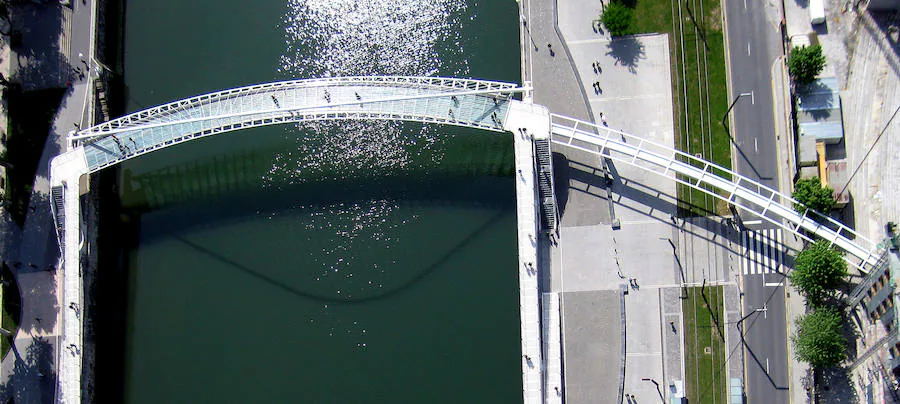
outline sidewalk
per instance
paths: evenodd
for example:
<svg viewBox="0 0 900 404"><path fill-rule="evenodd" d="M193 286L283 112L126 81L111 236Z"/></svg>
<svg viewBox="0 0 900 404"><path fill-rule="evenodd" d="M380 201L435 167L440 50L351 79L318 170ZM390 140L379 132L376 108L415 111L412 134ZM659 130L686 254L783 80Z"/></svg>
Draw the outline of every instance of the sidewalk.
<svg viewBox="0 0 900 404"><path fill-rule="evenodd" d="M53 402L56 389L56 370L58 327L60 308L56 269L59 262L59 253L49 201L49 162L57 153L66 150L65 138L76 122L82 123L89 80L77 80L72 73L72 61L78 62L78 54L91 55L92 27L91 21L93 1L72 2L72 9L53 3L39 5L27 3L14 7L14 21L23 26L24 48L32 50L23 53L13 67L6 63L8 68L25 68L22 72L13 72L12 77L23 82L25 89L55 87L70 79L74 83L63 99L44 147L35 178L31 200L34 210L29 213L20 232L1 225L3 240L1 253L7 262L23 262L14 270L22 295L22 315L20 327L9 355L4 358L0 367L0 401L5 402L12 397L17 402ZM39 47L48 53L59 55L59 66L32 55L43 55L28 46ZM5 223L12 223L3 214Z"/></svg>
<svg viewBox="0 0 900 404"><path fill-rule="evenodd" d="M562 304L566 402L617 402L613 397L634 396L637 402L658 402L660 394L667 394L669 381L683 379L683 349L680 336L669 331L672 322L681 330L680 278L670 242L678 234L669 217L676 212L675 181L623 164L610 164L613 180L611 202L603 185L603 171L597 157L562 148L556 165L560 188L561 219L559 244L552 248L551 292L560 292ZM601 111L607 117L609 125L669 146L674 143L667 37L663 36L642 36L620 42L594 29L593 20L599 17L601 3L582 0L531 0L546 12L555 16L548 27L529 26L540 50L527 57L526 76L533 80L535 102L543 102L554 112L590 117L599 122ZM546 37L534 34L551 30L556 31L550 40L557 56L547 55ZM628 284L621 276L635 278L639 286L622 295ZM610 225L613 219L620 219L621 229L614 231ZM611 217L610 203L614 204L615 216ZM600 81L601 91L596 91L594 83ZM660 393L653 382L660 383ZM600 63L601 73L594 67Z"/></svg>

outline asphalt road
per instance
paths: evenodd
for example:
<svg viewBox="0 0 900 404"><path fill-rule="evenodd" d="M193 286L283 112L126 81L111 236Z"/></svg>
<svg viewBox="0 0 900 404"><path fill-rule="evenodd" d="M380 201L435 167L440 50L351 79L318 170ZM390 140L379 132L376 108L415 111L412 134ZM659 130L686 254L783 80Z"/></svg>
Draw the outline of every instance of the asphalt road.
<svg viewBox="0 0 900 404"><path fill-rule="evenodd" d="M787 333L785 311L785 299L784 286L772 286L776 284L782 285L783 275L775 273L744 275L743 282L744 297L743 308L746 318L742 323L745 346L745 392L748 403L762 403L773 404L790 402L787 347ZM765 309L765 312L753 312L757 309Z"/></svg>
<svg viewBox="0 0 900 404"><path fill-rule="evenodd" d="M738 173L778 190L778 179L773 91L771 70L773 63L781 53L780 33L765 13L774 11L763 2L748 0L726 0L727 37L731 74L730 78L733 97L745 92L753 95L741 97L734 106L730 127L733 138L733 162Z"/></svg>

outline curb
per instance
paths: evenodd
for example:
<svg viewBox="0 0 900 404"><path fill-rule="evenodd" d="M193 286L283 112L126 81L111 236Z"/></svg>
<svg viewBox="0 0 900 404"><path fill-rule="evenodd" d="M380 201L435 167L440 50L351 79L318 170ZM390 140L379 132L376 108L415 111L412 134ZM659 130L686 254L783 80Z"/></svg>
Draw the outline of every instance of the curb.
<svg viewBox="0 0 900 404"><path fill-rule="evenodd" d="M622 402L624 395L626 368L626 348L627 344L626 335L626 313L625 296L628 292L628 286L620 283L620 292L619 297L620 303L621 317L621 362L617 402Z"/></svg>
<svg viewBox="0 0 900 404"><path fill-rule="evenodd" d="M592 109L588 100L588 96L584 87L582 78L579 73L571 54L567 41L559 29L558 4L558 0L554 0L552 3L553 17L554 22L553 27L564 51L575 76L578 82L578 87L586 107L588 117L591 122L596 123L596 121L593 115Z"/></svg>

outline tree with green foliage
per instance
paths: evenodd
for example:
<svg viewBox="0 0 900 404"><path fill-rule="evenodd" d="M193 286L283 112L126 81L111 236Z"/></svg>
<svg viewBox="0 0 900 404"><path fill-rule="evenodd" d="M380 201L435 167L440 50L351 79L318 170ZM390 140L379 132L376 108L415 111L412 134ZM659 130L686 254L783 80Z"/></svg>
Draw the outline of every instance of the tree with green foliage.
<svg viewBox="0 0 900 404"><path fill-rule="evenodd" d="M848 266L841 253L829 246L828 242L821 240L808 246L797 254L794 260L794 267L789 276L791 283L798 292L805 296L808 302L813 306L819 306L843 284L848 274Z"/></svg>
<svg viewBox="0 0 900 404"><path fill-rule="evenodd" d="M618 0L613 0L606 5L600 18L600 20L609 32L611 36L620 36L632 34L632 26L634 23L634 17L633 10Z"/></svg>
<svg viewBox="0 0 900 404"><path fill-rule="evenodd" d="M790 53L787 63L791 77L799 84L804 84L811 83L822 70L826 64L826 58L822 53L822 49L820 45L795 47Z"/></svg>
<svg viewBox="0 0 900 404"><path fill-rule="evenodd" d="M810 313L799 317L796 321L797 329L796 334L791 337L794 347L795 355L797 359L808 363L815 368L821 369L837 365L846 358L846 340L841 332L843 319L836 310L829 308L819 308Z"/></svg>
<svg viewBox="0 0 900 404"><path fill-rule="evenodd" d="M794 209L799 213L804 214L808 208L826 214L833 208L835 202L833 189L827 186L822 186L821 181L818 177L811 177L813 178L801 179L794 184L794 189L792 196L798 203L793 204Z"/></svg>

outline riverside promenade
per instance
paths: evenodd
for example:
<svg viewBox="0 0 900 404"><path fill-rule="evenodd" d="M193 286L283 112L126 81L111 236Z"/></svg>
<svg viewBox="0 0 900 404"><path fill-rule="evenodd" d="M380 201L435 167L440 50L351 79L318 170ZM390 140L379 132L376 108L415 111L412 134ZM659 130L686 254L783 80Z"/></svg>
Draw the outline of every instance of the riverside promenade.
<svg viewBox="0 0 900 404"><path fill-rule="evenodd" d="M89 71L82 79L72 69L77 66L84 70L82 59L87 61L93 53L96 7L95 0L73 1L70 7L51 2L47 4L22 3L12 6L13 27L22 31L23 48L9 52L9 79L22 83L26 89L61 87L71 82L55 118L37 169L28 215L22 229L8 219L8 214L3 211L2 241L0 253L8 263L20 263L12 266L22 297L21 322L11 350L3 359L0 371L0 401L5 402L11 399L18 403L49 403L58 399L58 366L56 359L58 351L66 348L58 344L61 311L65 309L59 299L61 295L58 268L59 253L49 202L49 161L66 148L66 136L77 124L88 127L87 104L92 75ZM5 52L1 66L6 76L7 58Z"/></svg>
<svg viewBox="0 0 900 404"><path fill-rule="evenodd" d="M554 149L554 165L561 218L557 244L545 242L543 268L550 268L541 285L544 295L556 296L560 303L563 374L565 383L562 393L567 403L623 402L654 402L672 396L668 382L685 379L681 286L725 285L726 315L729 322L741 317L737 288L737 246L728 238L717 235L726 232L717 222L674 219L677 209L675 181L626 165L600 161L596 156L564 148ZM600 16L602 2L583 0L522 0L523 81L533 86L533 101L556 112L607 125L671 147L675 145L668 40L667 35L645 35L614 40L593 22ZM729 331L725 341L729 352L736 352L728 359L728 377L740 377L741 357L738 334Z"/></svg>

